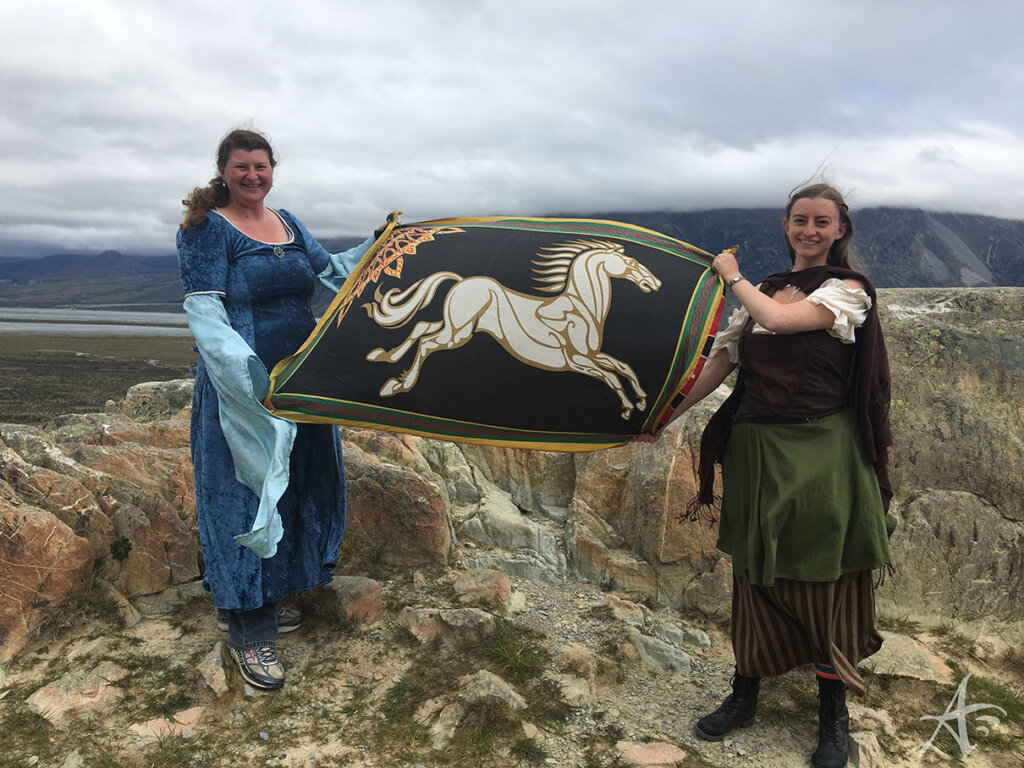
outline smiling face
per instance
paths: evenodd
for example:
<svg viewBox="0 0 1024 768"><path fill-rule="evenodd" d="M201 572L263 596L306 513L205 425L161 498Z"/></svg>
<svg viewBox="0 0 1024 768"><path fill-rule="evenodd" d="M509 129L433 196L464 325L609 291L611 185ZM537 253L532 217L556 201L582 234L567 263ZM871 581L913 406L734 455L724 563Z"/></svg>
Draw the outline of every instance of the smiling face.
<svg viewBox="0 0 1024 768"><path fill-rule="evenodd" d="M794 266L799 269L826 264L833 243L846 233L846 224L842 222L837 204L828 198L800 198L795 201L787 218L783 220L784 231L794 257Z"/></svg>
<svg viewBox="0 0 1024 768"><path fill-rule="evenodd" d="M229 191L231 204L247 207L262 206L264 199L273 185L273 166L269 155L264 149L248 150L236 149L231 152L225 165L219 170Z"/></svg>

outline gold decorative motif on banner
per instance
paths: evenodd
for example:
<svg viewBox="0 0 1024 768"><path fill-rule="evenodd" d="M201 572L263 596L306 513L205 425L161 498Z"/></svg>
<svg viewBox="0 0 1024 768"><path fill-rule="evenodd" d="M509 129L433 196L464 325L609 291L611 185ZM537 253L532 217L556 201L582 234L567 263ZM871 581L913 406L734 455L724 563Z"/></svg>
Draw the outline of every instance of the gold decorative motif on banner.
<svg viewBox="0 0 1024 768"><path fill-rule="evenodd" d="M361 273L358 280L352 290L339 305L334 324L339 325L354 301L361 295L367 286L378 281L382 273L400 279L404 263L404 257L414 255L419 245L423 243L433 241L437 235L461 233L466 230L456 227L412 227L396 229L386 243L382 246L370 265Z"/></svg>

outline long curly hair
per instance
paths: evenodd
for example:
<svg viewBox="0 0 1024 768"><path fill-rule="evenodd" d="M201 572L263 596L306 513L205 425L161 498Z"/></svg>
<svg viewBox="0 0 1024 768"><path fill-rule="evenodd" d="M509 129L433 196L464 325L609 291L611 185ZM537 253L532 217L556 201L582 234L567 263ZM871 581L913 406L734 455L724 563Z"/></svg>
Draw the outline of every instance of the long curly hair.
<svg viewBox="0 0 1024 768"><path fill-rule="evenodd" d="M828 183L815 183L797 189L791 192L785 211L785 220L789 219L793 207L797 200L822 198L831 200L836 204L840 218L840 222L846 226L844 235L833 242L828 255L827 264L855 270L863 271L853 248L854 227L850 217L848 207L841 193ZM787 236L786 241L791 262L795 263L795 252Z"/></svg>
<svg viewBox="0 0 1024 768"><path fill-rule="evenodd" d="M222 140L218 148L216 160L218 175L211 179L205 187L196 187L182 202L186 209L184 219L179 228L195 228L201 225L208 211L213 208L226 206L229 201L229 192L222 175L224 169L232 152L236 150L250 151L263 150L267 152L271 167L275 167L277 163L270 143L263 135L255 131L244 129L236 129L229 132Z"/></svg>

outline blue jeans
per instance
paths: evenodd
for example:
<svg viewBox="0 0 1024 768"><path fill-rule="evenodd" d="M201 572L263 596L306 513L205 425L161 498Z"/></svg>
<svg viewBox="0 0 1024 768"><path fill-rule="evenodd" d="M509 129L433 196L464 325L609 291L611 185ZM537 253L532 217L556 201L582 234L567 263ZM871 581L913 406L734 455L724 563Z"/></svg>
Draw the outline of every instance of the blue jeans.
<svg viewBox="0 0 1024 768"><path fill-rule="evenodd" d="M217 609L218 620L227 622L229 633L228 647L239 649L268 646L275 647L277 638L278 602L264 604L259 608L249 611L237 611L222 609Z"/></svg>

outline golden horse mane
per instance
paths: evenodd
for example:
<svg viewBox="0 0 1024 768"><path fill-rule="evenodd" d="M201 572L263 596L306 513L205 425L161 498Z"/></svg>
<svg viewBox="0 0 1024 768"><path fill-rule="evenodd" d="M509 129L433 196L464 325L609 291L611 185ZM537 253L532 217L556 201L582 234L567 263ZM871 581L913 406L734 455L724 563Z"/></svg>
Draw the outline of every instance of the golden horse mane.
<svg viewBox="0 0 1024 768"><path fill-rule="evenodd" d="M537 290L552 293L558 293L564 290L568 279L569 269L575 259L584 252L598 250L608 251L617 249L621 251L621 246L602 241L585 240L581 239L553 246L545 246L537 255L540 260L533 260L534 267L532 271L538 276L533 278L537 286Z"/></svg>

